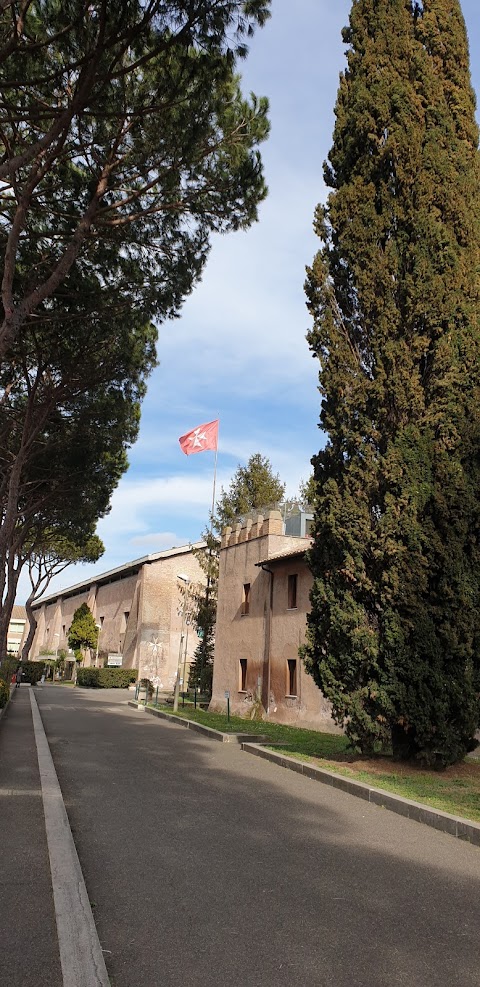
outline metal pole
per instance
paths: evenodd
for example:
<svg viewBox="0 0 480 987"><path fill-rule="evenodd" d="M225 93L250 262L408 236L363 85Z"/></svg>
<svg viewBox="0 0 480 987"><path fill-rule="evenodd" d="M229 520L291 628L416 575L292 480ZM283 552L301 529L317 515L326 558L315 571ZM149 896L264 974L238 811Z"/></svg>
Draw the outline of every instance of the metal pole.
<svg viewBox="0 0 480 987"><path fill-rule="evenodd" d="M230 722L230 699L228 696L227 701L227 722Z"/></svg>
<svg viewBox="0 0 480 987"><path fill-rule="evenodd" d="M101 628L101 624L96 624L97 632L97 639L96 652L95 667L98 667L99 645L99 637Z"/></svg>
<svg viewBox="0 0 480 987"><path fill-rule="evenodd" d="M180 685L180 676L183 651L183 640L185 629L186 613L187 609L188 587L188 583L186 583L185 590L185 594L182 613L182 621L180 638L179 653L176 678L175 682L173 711L176 712L178 709Z"/></svg>
<svg viewBox="0 0 480 987"><path fill-rule="evenodd" d="M188 635L189 630L188 625L188 621L186 625L185 644L183 662L183 694L186 690L185 686L186 684L186 663L187 657Z"/></svg>

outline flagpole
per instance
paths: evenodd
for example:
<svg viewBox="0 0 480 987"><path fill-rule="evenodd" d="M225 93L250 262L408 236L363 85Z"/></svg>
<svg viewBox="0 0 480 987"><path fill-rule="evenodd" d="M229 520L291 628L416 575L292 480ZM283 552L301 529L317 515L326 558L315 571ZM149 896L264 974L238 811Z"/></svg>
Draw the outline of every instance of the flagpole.
<svg viewBox="0 0 480 987"><path fill-rule="evenodd" d="M213 535L213 522L215 507L216 485L217 466L218 454L218 435L217 438L217 445L215 451L214 471L213 484L212 505L210 523L210 534Z"/></svg>

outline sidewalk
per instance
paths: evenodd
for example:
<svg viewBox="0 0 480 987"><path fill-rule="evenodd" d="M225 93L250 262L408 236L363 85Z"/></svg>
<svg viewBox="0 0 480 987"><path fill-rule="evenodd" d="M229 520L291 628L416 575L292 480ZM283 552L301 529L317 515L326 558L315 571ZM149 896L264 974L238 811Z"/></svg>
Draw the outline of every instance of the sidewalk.
<svg viewBox="0 0 480 987"><path fill-rule="evenodd" d="M45 824L28 686L23 685L14 692L8 709L0 722L0 829L2 848L2 857L0 867L0 923L2 946L0 969L0 981L9 987L63 987L59 956L49 861L46 841Z"/></svg>

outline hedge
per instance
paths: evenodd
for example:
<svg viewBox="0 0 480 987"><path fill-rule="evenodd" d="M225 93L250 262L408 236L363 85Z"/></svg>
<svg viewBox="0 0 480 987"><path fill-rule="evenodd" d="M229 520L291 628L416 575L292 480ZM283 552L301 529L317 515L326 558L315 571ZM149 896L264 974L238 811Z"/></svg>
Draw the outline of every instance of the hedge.
<svg viewBox="0 0 480 987"><path fill-rule="evenodd" d="M136 681L138 673L137 669L127 669L115 667L107 668L82 668L77 671L77 685L88 688L128 688L129 684Z"/></svg>
<svg viewBox="0 0 480 987"><path fill-rule="evenodd" d="M9 684L2 679L0 679L0 709L4 708L8 700L10 695L10 691Z"/></svg>

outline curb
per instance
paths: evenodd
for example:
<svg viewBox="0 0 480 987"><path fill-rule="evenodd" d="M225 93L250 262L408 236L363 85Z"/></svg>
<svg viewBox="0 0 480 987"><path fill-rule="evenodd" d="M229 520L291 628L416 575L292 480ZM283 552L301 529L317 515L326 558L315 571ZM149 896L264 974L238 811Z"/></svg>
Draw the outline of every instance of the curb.
<svg viewBox="0 0 480 987"><path fill-rule="evenodd" d="M129 700L128 705L141 711L165 720L169 721L204 735L213 740L223 743L254 744L255 742L264 743L268 738L263 735L250 734L246 733L225 733L173 714L154 709L136 701Z"/></svg>
<svg viewBox="0 0 480 987"><path fill-rule="evenodd" d="M50 866L60 960L64 985L71 987L109 987L110 983L83 875L61 791L34 691L30 690L30 701L45 820L45 828Z"/></svg>
<svg viewBox="0 0 480 987"><path fill-rule="evenodd" d="M209 727L176 716L172 714L146 707L143 703L128 700L128 705L157 717L177 724L200 733L214 740L226 743L240 743L242 751L257 756L316 781L330 786L415 821L480 847L480 824L429 807L425 805L348 778L262 746L266 738L260 735L226 734Z"/></svg>
<svg viewBox="0 0 480 987"><path fill-rule="evenodd" d="M377 788L371 787L364 783L349 779L313 765L276 752L262 746L245 742L242 746L242 750L300 774L308 778L340 790L398 814L480 847L480 824L434 809Z"/></svg>

